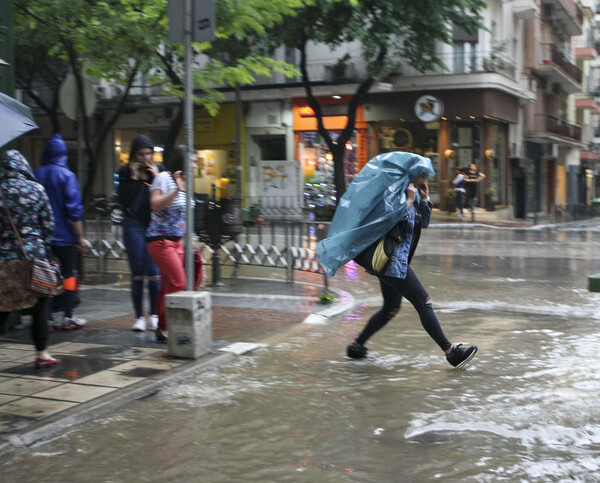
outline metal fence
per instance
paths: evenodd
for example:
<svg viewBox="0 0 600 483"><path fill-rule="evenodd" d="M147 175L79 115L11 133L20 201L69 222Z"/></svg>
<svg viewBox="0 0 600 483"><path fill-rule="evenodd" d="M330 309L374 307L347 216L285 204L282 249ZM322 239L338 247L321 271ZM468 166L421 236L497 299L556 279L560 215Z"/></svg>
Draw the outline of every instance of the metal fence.
<svg viewBox="0 0 600 483"><path fill-rule="evenodd" d="M216 260L220 267L230 267L233 276L237 276L241 268L245 266L264 267L285 270L287 281L294 281L294 271L305 271L323 274L325 286L326 278L317 260L314 249L317 242L326 236L330 222L281 220L273 221L259 219L254 222L243 224L242 233L235 236L224 237L219 243L214 244L200 237L195 237L195 248L200 249L205 266L212 267ZM85 220L86 246L82 256L87 260L86 267L87 272L94 272L102 274L127 272L127 256L122 240L120 226L112 225L109 220Z"/></svg>

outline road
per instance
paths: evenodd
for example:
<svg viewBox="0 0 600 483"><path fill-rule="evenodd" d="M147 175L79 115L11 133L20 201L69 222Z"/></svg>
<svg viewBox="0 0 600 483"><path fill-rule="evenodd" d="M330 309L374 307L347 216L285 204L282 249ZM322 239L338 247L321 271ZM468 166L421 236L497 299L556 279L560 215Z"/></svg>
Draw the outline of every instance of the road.
<svg viewBox="0 0 600 483"><path fill-rule="evenodd" d="M350 263L331 280L332 285L353 294L357 302L354 309L322 325L301 324L264 340L265 348L238 358L232 365L196 374L118 412L67 432L62 437L13 453L0 462L3 481L251 481L452 481L600 481L600 406L596 400L600 389L600 294L587 292L587 276L600 273L600 224L600 220L543 228L497 228L463 225L436 225L424 232L413 266L433 299L434 307L450 340L478 344L480 353L464 371L453 369L421 327L413 309L408 305L370 342L371 361L353 361L344 356L345 347L381 303L375 279Z"/></svg>

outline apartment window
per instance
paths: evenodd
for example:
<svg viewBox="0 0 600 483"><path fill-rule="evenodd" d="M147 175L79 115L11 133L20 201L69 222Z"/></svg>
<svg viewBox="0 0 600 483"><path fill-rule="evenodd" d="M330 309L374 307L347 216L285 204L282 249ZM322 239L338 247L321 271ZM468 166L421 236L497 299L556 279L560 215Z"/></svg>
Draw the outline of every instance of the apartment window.
<svg viewBox="0 0 600 483"><path fill-rule="evenodd" d="M453 73L464 73L476 70L477 64L477 59L478 37L477 33L473 34L470 34L454 24L453 29L454 54L453 56Z"/></svg>
<svg viewBox="0 0 600 483"><path fill-rule="evenodd" d="M471 42L455 42L454 48L453 67L453 73L467 73L477 69L477 43Z"/></svg>

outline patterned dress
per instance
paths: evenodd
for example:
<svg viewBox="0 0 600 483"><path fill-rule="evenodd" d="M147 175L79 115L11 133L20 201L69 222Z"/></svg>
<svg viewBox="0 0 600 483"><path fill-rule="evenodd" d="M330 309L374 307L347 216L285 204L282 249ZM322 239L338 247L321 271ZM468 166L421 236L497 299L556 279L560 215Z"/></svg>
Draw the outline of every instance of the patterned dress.
<svg viewBox="0 0 600 483"><path fill-rule="evenodd" d="M9 150L0 157L0 185L3 196L0 196L0 261L23 258L23 252L6 213L5 202L15 225L20 234L27 256L31 258L49 259L49 246L54 233L54 222L53 215L47 195L43 187L35 181L30 165L21 153L15 150ZM21 301L15 303L19 306L10 309L30 307L36 303L37 299L33 294L24 294ZM0 284L9 285L19 275L15 273L13 277L6 276L0 280Z"/></svg>

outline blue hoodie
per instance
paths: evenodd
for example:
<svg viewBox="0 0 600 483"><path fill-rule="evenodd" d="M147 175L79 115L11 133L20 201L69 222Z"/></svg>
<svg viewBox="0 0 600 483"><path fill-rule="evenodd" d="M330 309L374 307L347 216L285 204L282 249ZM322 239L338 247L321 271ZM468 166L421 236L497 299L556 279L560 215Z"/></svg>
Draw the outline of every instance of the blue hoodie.
<svg viewBox="0 0 600 483"><path fill-rule="evenodd" d="M83 219L83 207L78 180L76 176L68 167L67 145L59 134L55 134L47 141L40 161L42 166L34 171L35 176L39 183L43 185L46 191L52 207L55 223L55 234L52 242L52 246L75 246L77 242L77 236L72 223Z"/></svg>

